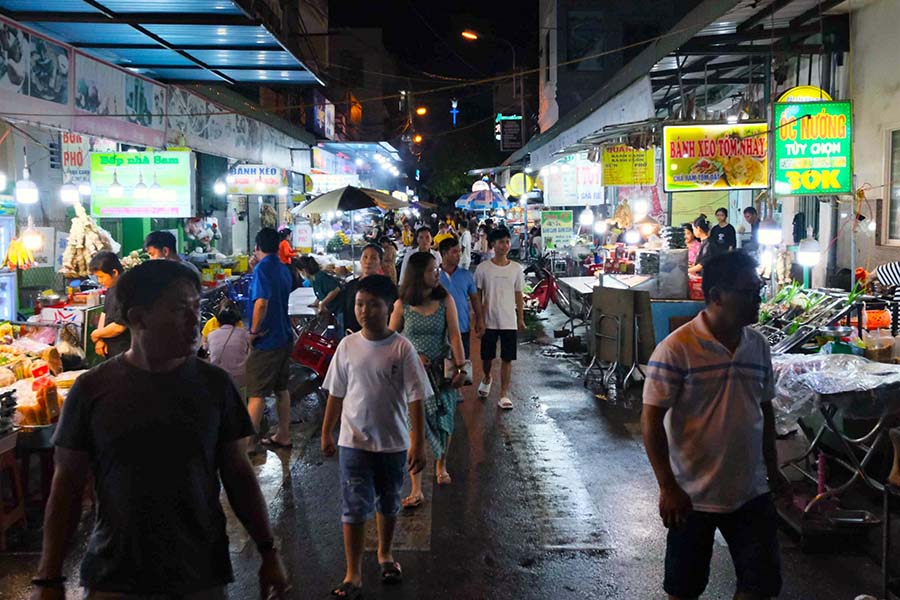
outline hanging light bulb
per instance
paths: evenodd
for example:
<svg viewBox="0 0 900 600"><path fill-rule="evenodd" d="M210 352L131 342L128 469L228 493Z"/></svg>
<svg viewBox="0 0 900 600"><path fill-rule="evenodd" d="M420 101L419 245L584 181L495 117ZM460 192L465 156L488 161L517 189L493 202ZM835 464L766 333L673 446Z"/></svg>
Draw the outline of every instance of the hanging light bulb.
<svg viewBox="0 0 900 600"><path fill-rule="evenodd" d="M144 183L142 173L142 169L139 172L139 182L134 188L133 194L135 198L140 199L146 198L148 195L148 188Z"/></svg>
<svg viewBox="0 0 900 600"><path fill-rule="evenodd" d="M78 186L74 185L70 180L68 180L60 187L59 194L61 202L65 204L74 204L80 201L80 196Z"/></svg>
<svg viewBox="0 0 900 600"><path fill-rule="evenodd" d="M81 197L87 197L91 196L92 191L90 185L86 183L82 183L78 185L78 192Z"/></svg>
<svg viewBox="0 0 900 600"><path fill-rule="evenodd" d="M583 226L589 226L593 225L595 219L593 211L589 208L585 208L579 215L579 224Z"/></svg>
<svg viewBox="0 0 900 600"><path fill-rule="evenodd" d="M219 196L225 195L227 191L227 187L226 183L222 182L221 180L217 180L214 184L213 189L214 193Z"/></svg>
<svg viewBox="0 0 900 600"><path fill-rule="evenodd" d="M35 183L30 180L30 174L27 162L27 153L23 150L24 162L22 174L22 179L17 181L15 187L15 197L17 203L24 204L36 204L39 200L39 192Z"/></svg>
<svg viewBox="0 0 900 600"><path fill-rule="evenodd" d="M124 195L124 190L123 186L119 182L117 176L117 169L114 169L114 176L112 184L108 187L108 195L112 198L120 198Z"/></svg>
<svg viewBox="0 0 900 600"><path fill-rule="evenodd" d="M44 240L42 235L34 227L32 217L29 215L26 229L21 233L21 239L24 246L29 250L33 252L38 250L43 246Z"/></svg>
<svg viewBox="0 0 900 600"><path fill-rule="evenodd" d="M783 233L781 228L773 219L767 219L761 223L758 232L758 243L765 246L777 246L782 243Z"/></svg>
<svg viewBox="0 0 900 600"><path fill-rule="evenodd" d="M797 260L800 265L806 267L811 267L815 266L819 263L821 254L820 244L813 236L813 232L812 227L807 227L807 238L800 242L797 253Z"/></svg>
<svg viewBox="0 0 900 600"><path fill-rule="evenodd" d="M625 234L624 240L626 244L631 245L636 245L640 243L641 239L641 235L639 231L635 229L629 229Z"/></svg>
<svg viewBox="0 0 900 600"><path fill-rule="evenodd" d="M161 200L162 192L163 192L162 187L158 184L157 175L154 170L153 181L151 185L148 190L150 198L155 201Z"/></svg>
<svg viewBox="0 0 900 600"><path fill-rule="evenodd" d="M607 233L608 229L608 222L604 219L595 221L593 228L594 233L598 235L603 235Z"/></svg>

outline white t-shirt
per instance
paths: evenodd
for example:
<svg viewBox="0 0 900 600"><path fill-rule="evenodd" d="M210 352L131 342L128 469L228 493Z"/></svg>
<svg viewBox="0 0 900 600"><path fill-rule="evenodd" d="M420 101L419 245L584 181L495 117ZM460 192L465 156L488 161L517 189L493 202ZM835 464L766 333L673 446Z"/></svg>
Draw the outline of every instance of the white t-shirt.
<svg viewBox="0 0 900 600"><path fill-rule="evenodd" d="M400 279L399 280L402 284L402 278L409 260L414 253L419 252L417 245L416 247L408 248L405 253L403 258L399 275ZM433 249L429 251L435 257L436 267L440 267L442 263L442 259L440 253Z"/></svg>
<svg viewBox="0 0 900 600"><path fill-rule="evenodd" d="M511 261L505 266L498 266L491 260L479 264L475 273L476 287L483 292L485 323L486 329L503 330L516 330L518 326L516 300L516 292L522 292L524 287L524 273L521 264Z"/></svg>
<svg viewBox="0 0 900 600"><path fill-rule="evenodd" d="M460 239L461 255L460 264L466 269L471 263L472 241L472 234L467 230L463 230Z"/></svg>
<svg viewBox="0 0 900 600"><path fill-rule="evenodd" d="M649 361L643 391L643 404L668 408L664 421L673 473L678 483L691 498L695 510L716 513L732 512L769 490L763 454L763 417L760 404L771 401L775 396L770 349L766 339L757 331L744 327L741 341L733 355L709 331L704 312L671 334L657 346Z"/></svg>
<svg viewBox="0 0 900 600"><path fill-rule="evenodd" d="M360 331L344 338L338 346L322 386L332 395L343 398L340 433L337 445L372 452L389 453L407 450L409 446L408 404L423 400L430 391L429 380L416 350L407 339L395 333L380 341L370 341Z"/></svg>

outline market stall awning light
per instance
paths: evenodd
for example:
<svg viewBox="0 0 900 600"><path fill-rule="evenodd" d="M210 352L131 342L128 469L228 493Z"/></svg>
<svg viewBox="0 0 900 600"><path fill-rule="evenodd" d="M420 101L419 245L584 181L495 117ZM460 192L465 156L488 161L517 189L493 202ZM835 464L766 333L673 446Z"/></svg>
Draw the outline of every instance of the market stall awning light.
<svg viewBox="0 0 900 600"><path fill-rule="evenodd" d="M777 246L781 244L783 239L783 234L780 226L773 219L767 219L761 223L758 232L758 241L761 245L768 246Z"/></svg>
<svg viewBox="0 0 900 600"><path fill-rule="evenodd" d="M641 235L639 231L635 229L630 229L625 233L624 240L627 245L636 245L640 243L641 239Z"/></svg>
<svg viewBox="0 0 900 600"><path fill-rule="evenodd" d="M83 197L87 197L91 196L91 188L89 184L85 183L78 184L78 191L79 195Z"/></svg>
<svg viewBox="0 0 900 600"><path fill-rule="evenodd" d="M812 236L812 227L808 228L807 238L800 242L797 253L797 260L800 265L806 267L811 267L815 266L819 263L821 256L821 251L819 242Z"/></svg>
<svg viewBox="0 0 900 600"><path fill-rule="evenodd" d="M589 226L593 225L594 221L594 215L593 211L589 208L585 208L579 215L579 224L583 226Z"/></svg>
<svg viewBox="0 0 900 600"><path fill-rule="evenodd" d="M600 219L595 222L593 228L594 233L598 235L603 235L607 233L608 229L608 222L604 219Z"/></svg>
<svg viewBox="0 0 900 600"><path fill-rule="evenodd" d="M225 195L227 191L227 184L220 180L217 180L213 186L213 190L216 195L221 196Z"/></svg>
<svg viewBox="0 0 900 600"><path fill-rule="evenodd" d="M643 237L649 237L657 232L659 227L659 222L649 216L645 216L635 223Z"/></svg>
<svg viewBox="0 0 900 600"><path fill-rule="evenodd" d="M41 234L34 226L32 217L29 214L26 228L21 235L21 240L24 246L29 250L33 252L37 251L43 246L44 240Z"/></svg>
<svg viewBox="0 0 900 600"><path fill-rule="evenodd" d="M114 170L114 176L113 181L108 188L108 195L112 198L121 198L124 193L124 189L118 180L117 175L117 170Z"/></svg>
<svg viewBox="0 0 900 600"><path fill-rule="evenodd" d="M61 202L65 204L74 204L80 201L80 194L77 186L70 182L66 182L60 187L59 194Z"/></svg>
<svg viewBox="0 0 900 600"><path fill-rule="evenodd" d="M24 204L36 204L39 200L39 192L35 183L30 180L30 172L28 166L27 155L27 151L23 148L23 163L22 178L16 182L15 189L15 199L17 203Z"/></svg>

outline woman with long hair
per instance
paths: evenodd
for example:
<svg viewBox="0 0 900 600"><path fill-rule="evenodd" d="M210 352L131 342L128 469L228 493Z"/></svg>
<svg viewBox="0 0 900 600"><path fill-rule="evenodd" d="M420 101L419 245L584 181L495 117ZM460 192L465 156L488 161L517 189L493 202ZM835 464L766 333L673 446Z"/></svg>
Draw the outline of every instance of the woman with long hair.
<svg viewBox="0 0 900 600"><path fill-rule="evenodd" d="M417 252L411 256L408 266L404 271L400 294L391 315L390 328L408 338L416 349L429 375L434 394L425 400L426 436L436 458L436 476L438 485L446 485L452 482L446 468L446 460L454 425L456 406L461 399L457 390L464 382L465 357L459 327L457 308L452 298L440 283L439 269L433 256L426 252ZM422 491L422 474L412 474L411 494L401 503L407 508L417 507L425 501ZM451 357L455 368L454 377L449 381L445 380L444 359Z"/></svg>
<svg viewBox="0 0 900 600"><path fill-rule="evenodd" d="M695 264L688 269L688 274L698 276L702 273L703 268L703 264L711 255L709 236L710 225L705 215L701 214L693 223L693 231L694 235L701 243L696 257Z"/></svg>

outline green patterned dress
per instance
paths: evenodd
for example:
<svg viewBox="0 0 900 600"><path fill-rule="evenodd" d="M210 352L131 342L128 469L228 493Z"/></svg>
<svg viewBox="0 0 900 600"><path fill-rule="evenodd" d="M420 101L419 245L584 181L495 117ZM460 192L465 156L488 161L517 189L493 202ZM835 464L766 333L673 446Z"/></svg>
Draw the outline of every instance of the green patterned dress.
<svg viewBox="0 0 900 600"><path fill-rule="evenodd" d="M424 355L432 364L427 370L434 394L425 400L424 404L426 425L425 430L426 436L435 456L440 457L445 454L449 439L453 432L456 406L459 401L458 391L448 385L442 385L443 359L449 355L449 347L447 337L445 300L441 300L438 308L433 315L425 316L417 312L409 304L403 304L404 320L403 335L408 338L419 354Z"/></svg>

